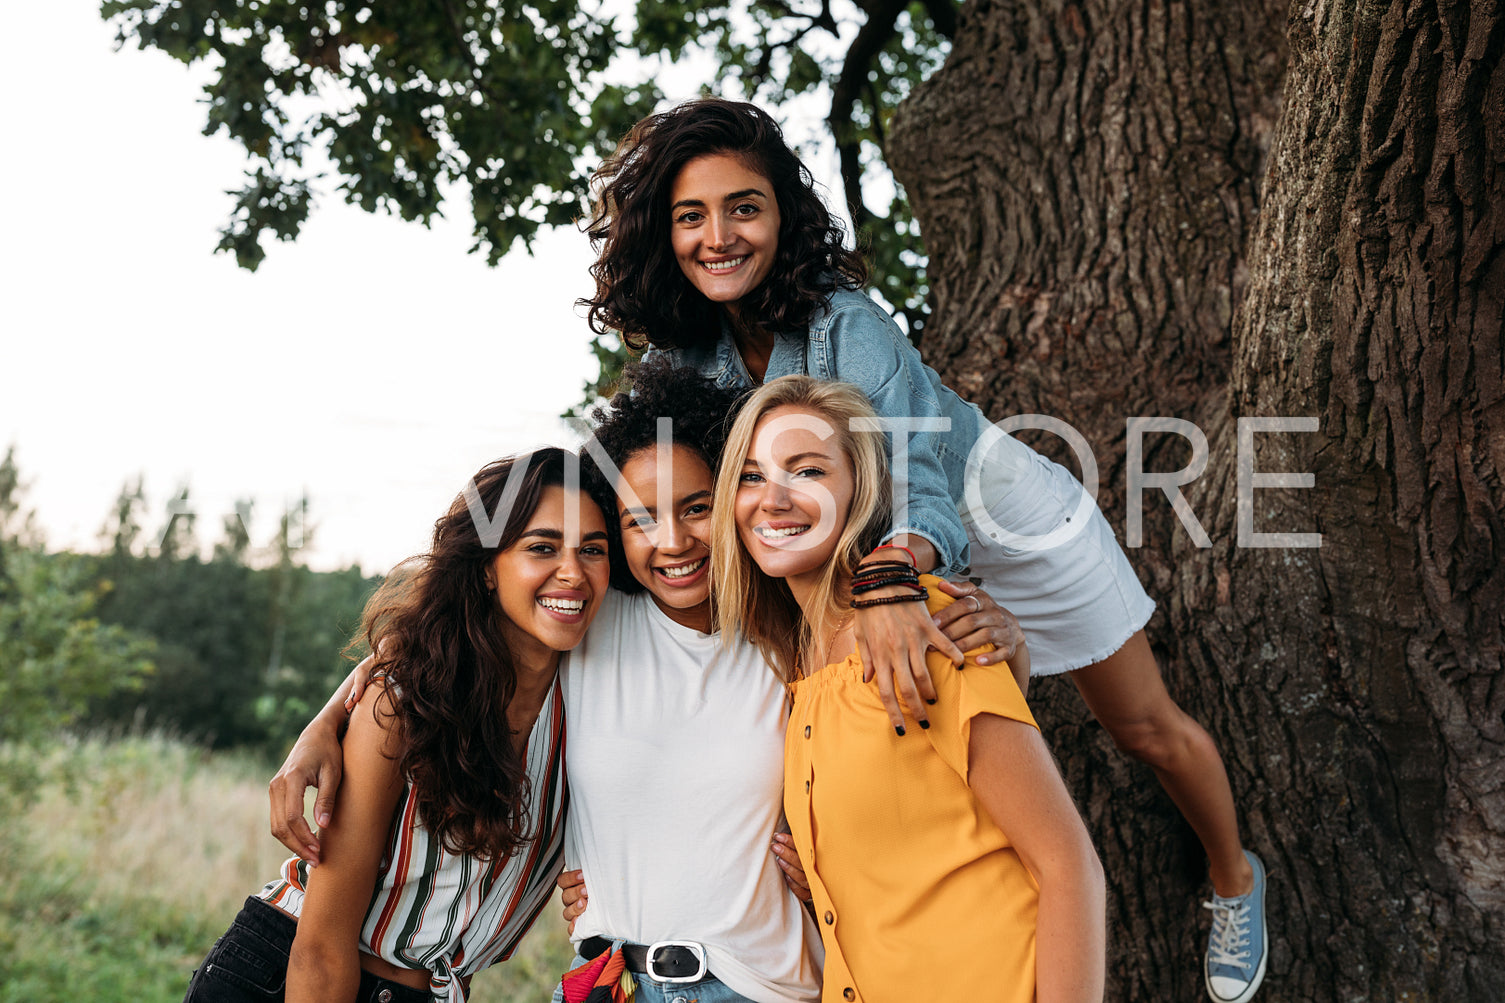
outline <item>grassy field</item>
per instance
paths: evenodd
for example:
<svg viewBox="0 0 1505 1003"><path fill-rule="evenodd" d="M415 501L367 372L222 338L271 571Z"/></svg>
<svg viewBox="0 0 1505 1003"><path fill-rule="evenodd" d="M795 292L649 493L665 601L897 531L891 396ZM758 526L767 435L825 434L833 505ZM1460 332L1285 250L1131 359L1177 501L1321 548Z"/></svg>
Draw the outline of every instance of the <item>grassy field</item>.
<svg viewBox="0 0 1505 1003"><path fill-rule="evenodd" d="M37 802L22 814L0 820L0 1000L164 1003L181 1000L192 970L246 899L273 875L287 853L268 833L266 787L273 766L233 755L212 755L169 738L151 737L73 740L40 754L44 782ZM512 960L476 976L470 998L477 1003L545 1001L571 954L555 904L550 906Z"/></svg>

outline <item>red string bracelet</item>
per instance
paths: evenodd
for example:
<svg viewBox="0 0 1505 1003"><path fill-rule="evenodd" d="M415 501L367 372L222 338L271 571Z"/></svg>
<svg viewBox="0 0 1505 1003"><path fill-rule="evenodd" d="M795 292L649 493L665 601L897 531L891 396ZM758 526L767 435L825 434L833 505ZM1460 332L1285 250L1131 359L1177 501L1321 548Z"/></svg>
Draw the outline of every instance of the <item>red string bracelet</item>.
<svg viewBox="0 0 1505 1003"><path fill-rule="evenodd" d="M891 543L887 543L874 548L872 554L876 554L879 550L886 549L896 549L901 550L908 555L910 562L912 566L918 568L918 562L912 550L908 547Z"/></svg>

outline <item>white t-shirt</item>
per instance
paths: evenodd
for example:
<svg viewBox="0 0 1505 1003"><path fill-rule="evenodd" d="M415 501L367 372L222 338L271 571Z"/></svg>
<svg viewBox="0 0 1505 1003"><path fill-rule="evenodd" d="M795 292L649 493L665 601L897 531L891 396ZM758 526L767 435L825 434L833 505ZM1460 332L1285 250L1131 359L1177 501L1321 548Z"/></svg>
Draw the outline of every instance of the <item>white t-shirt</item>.
<svg viewBox="0 0 1505 1003"><path fill-rule="evenodd" d="M566 760L571 797L565 832L566 867L583 869L590 904L575 924L574 940L597 936L642 944L681 938L705 945L709 971L736 992L760 1003L819 1001L822 952L818 929L785 884L769 845L782 817L783 746L787 709L784 688L751 643L724 648L717 634L703 634L671 621L644 592L631 596L611 591L581 646L568 654L561 667L567 724Z"/></svg>

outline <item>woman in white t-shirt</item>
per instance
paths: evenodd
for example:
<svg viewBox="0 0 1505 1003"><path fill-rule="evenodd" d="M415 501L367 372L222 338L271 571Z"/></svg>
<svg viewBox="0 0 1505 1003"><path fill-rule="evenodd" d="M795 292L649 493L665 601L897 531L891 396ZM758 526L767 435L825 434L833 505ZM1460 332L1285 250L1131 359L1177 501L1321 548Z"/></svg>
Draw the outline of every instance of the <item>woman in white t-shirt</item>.
<svg viewBox="0 0 1505 1003"><path fill-rule="evenodd" d="M653 365L638 372L633 395L621 395L597 413L597 435L585 448L587 467L599 467L613 541L612 589L583 645L560 665L567 724L566 760L571 801L566 823L566 885L579 958L556 999L582 999L602 968L620 958L634 975L641 1003L666 1003L680 997L711 1003L816 1001L820 995L820 936L799 900L809 895L781 817L783 734L788 708L782 684L750 643L723 644L714 629L708 562L712 482L734 398L692 372ZM303 788L317 776L323 804L339 752L328 737L335 712L307 729L273 784L274 833L300 855L318 852L301 814ZM976 603L956 603L936 621L965 650L991 642L1009 650L1019 641L1018 626L981 593ZM659 449L659 417L672 418L672 436ZM974 594L972 585L949 586L955 596Z"/></svg>
<svg viewBox="0 0 1505 1003"><path fill-rule="evenodd" d="M709 1003L727 1000L790 1001L820 998L820 934L798 900L810 895L782 819L783 738L788 706L784 686L751 643L723 643L716 631L710 596L709 532L713 479L736 396L687 369L673 370L664 363L640 368L633 390L596 412L598 428L583 453L610 482L601 494L614 544L613 585L622 593L609 599L584 643L568 659L563 686L569 731L566 758L572 801L566 828L566 887L582 973L566 979L555 1000L582 1000L619 941L644 1003L686 997ZM956 620L952 639L965 648L1006 637L982 634L1004 619L980 599L981 623ZM696 979L702 957L713 979L680 984L651 977ZM658 418L672 418L672 435L660 447ZM647 958L647 945L684 940Z"/></svg>

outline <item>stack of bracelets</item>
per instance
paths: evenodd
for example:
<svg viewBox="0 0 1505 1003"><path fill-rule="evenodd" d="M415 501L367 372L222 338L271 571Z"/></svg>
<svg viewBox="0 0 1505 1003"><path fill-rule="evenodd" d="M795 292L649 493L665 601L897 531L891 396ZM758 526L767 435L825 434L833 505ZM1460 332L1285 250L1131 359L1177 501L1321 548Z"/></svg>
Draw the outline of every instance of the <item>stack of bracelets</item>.
<svg viewBox="0 0 1505 1003"><path fill-rule="evenodd" d="M860 564L854 576L851 588L853 610L895 603L925 601L927 597L926 589L919 583L919 574L914 564L900 560L881 560ZM860 598L863 594L890 587L899 586L911 590L910 593L864 599ZM907 548L888 544L874 549L874 554L883 549L897 549L912 554Z"/></svg>

